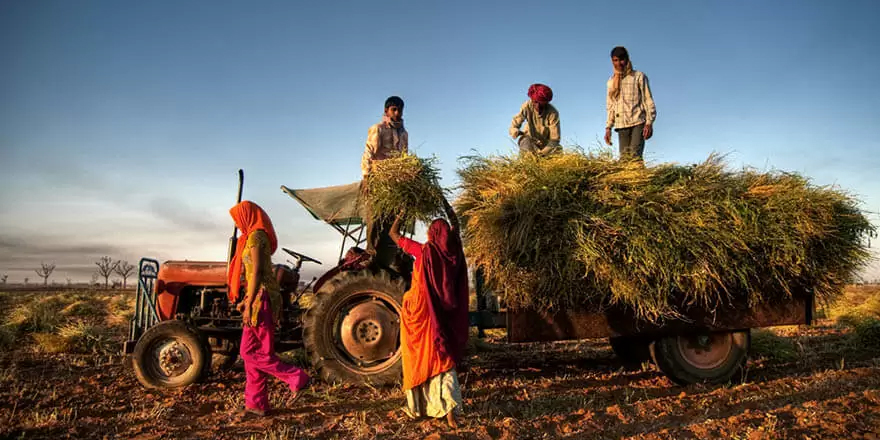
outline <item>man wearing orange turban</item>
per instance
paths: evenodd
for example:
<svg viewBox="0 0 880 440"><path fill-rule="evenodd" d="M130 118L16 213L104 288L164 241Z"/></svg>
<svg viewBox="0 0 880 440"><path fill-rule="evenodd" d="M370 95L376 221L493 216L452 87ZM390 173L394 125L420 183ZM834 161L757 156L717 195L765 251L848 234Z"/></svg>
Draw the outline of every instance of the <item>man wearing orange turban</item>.
<svg viewBox="0 0 880 440"><path fill-rule="evenodd" d="M553 97L552 89L544 84L532 84L528 90L529 100L522 105L519 112L514 116L509 130L510 136L517 140L521 153L527 152L542 155L546 155L562 150L559 144L560 138L560 126L558 110L550 102ZM525 131L520 131L523 121L527 123Z"/></svg>

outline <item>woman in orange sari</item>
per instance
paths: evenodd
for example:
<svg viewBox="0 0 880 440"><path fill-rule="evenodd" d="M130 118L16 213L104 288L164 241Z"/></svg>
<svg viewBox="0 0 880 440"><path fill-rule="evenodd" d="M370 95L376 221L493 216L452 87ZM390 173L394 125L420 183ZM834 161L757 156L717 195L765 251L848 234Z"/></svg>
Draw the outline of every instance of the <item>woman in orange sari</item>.
<svg viewBox="0 0 880 440"><path fill-rule="evenodd" d="M458 220L449 204L445 203L447 214L453 226L443 219L435 219L429 226L427 243L422 244L399 235L401 216L398 216L389 234L401 249L414 257L415 261L410 290L404 295L401 317L401 346L403 365L403 389L407 397L406 413L413 418L425 416L436 418L446 417L451 427L457 427L456 413L462 413L462 399L456 369L463 357L468 335L468 308L469 294L466 262L459 234Z"/></svg>
<svg viewBox="0 0 880 440"><path fill-rule="evenodd" d="M271 220L262 208L250 201L243 201L230 209L230 214L241 233L228 273L229 298L233 303L238 300L243 268L246 282L245 295L237 309L242 313L243 329L240 350L246 373L245 406L241 416L251 414L262 416L270 409L267 384L270 374L288 384L295 399L299 391L307 386L310 378L303 370L280 360L274 352L274 339L275 325L279 322L282 304L280 289L272 269L271 256L277 248L277 239Z"/></svg>

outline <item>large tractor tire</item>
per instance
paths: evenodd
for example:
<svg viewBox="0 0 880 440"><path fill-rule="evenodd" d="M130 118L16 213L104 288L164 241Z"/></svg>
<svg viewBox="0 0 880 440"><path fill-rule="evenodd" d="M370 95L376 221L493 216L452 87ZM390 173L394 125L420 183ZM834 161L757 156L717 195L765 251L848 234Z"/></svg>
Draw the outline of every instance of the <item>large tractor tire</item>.
<svg viewBox="0 0 880 440"><path fill-rule="evenodd" d="M178 320L162 321L148 329L137 342L132 355L132 365L136 377L146 388L179 388L200 381L209 373L211 362L211 351L206 339L195 329Z"/></svg>
<svg viewBox="0 0 880 440"><path fill-rule="evenodd" d="M304 344L312 364L326 382L383 385L398 383L402 374L400 344L400 313L405 287L402 280L393 280L385 271L374 274L367 270L358 272L342 272L324 284L316 295L315 304L305 313L303 333Z"/></svg>
<svg viewBox="0 0 880 440"><path fill-rule="evenodd" d="M651 361L650 345L652 341L649 338L640 336L629 336L624 336L610 337L609 342L611 347L616 356L628 367L637 367L646 361Z"/></svg>
<svg viewBox="0 0 880 440"><path fill-rule="evenodd" d="M750 344L750 330L739 331L704 333L662 337L651 344L651 354L657 366L665 375L678 384L687 385L700 382L717 384L729 382L736 374L741 372L746 362Z"/></svg>

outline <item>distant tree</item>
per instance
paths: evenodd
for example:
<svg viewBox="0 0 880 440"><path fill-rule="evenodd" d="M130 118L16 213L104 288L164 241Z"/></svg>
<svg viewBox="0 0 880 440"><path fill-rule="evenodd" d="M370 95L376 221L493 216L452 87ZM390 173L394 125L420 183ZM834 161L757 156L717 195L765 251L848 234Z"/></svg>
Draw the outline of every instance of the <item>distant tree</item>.
<svg viewBox="0 0 880 440"><path fill-rule="evenodd" d="M35 269L35 271L44 281L44 286L47 286L47 282L49 277L55 269L56 265L54 263L50 264L42 263L41 261L41 269Z"/></svg>
<svg viewBox="0 0 880 440"><path fill-rule="evenodd" d="M99 285L98 282L99 275L97 273L93 273L91 278L89 286L97 286Z"/></svg>
<svg viewBox="0 0 880 440"><path fill-rule="evenodd" d="M7 283L8 277L8 274L3 274L5 275L0 276L0 284L1 282L4 287Z"/></svg>
<svg viewBox="0 0 880 440"><path fill-rule="evenodd" d="M127 279L132 273L135 268L135 266L124 260L120 260L116 262L115 274L121 276L123 280L122 284L123 290L127 285Z"/></svg>
<svg viewBox="0 0 880 440"><path fill-rule="evenodd" d="M98 266L97 274L104 278L105 282L103 287L108 288L109 286L109 277L112 275L116 268L117 262L114 262L112 258L108 256L100 257L100 260L94 263Z"/></svg>
<svg viewBox="0 0 880 440"><path fill-rule="evenodd" d="M24 285L27 286L29 281L29 279L30 278L26 277L24 279Z"/></svg>

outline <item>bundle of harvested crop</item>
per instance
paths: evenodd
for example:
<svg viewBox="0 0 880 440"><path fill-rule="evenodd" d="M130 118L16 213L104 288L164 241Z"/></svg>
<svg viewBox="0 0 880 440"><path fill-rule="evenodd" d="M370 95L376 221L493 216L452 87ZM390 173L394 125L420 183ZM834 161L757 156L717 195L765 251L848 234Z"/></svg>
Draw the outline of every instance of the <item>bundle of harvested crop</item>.
<svg viewBox="0 0 880 440"><path fill-rule="evenodd" d="M455 205L465 225L464 238L470 264L482 265L489 281L512 307L548 308L623 305L632 309L639 318L652 321L678 316L682 305L712 310L720 306L754 304L814 291L819 299L835 298L869 259L866 237L874 234L875 228L858 209L856 200L840 190L812 185L806 178L789 172L728 171L720 157L712 155L703 163L686 166L667 164L643 167L639 162L616 161L609 152L591 153L576 151L549 157L469 157L460 171L463 191Z"/></svg>
<svg viewBox="0 0 880 440"><path fill-rule="evenodd" d="M443 204L445 193L439 182L439 172L435 165L436 158L422 158L409 154L404 154L399 156L377 161L373 163L371 172L366 181L366 203L373 215L382 218L394 218L400 211L405 211L408 218L428 222L444 213Z"/></svg>

